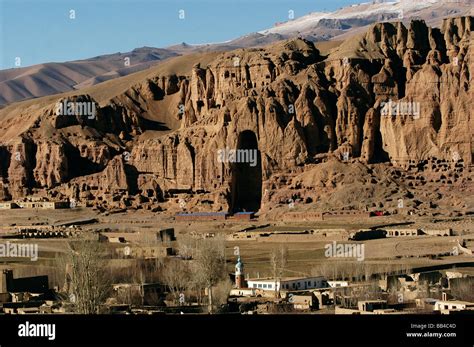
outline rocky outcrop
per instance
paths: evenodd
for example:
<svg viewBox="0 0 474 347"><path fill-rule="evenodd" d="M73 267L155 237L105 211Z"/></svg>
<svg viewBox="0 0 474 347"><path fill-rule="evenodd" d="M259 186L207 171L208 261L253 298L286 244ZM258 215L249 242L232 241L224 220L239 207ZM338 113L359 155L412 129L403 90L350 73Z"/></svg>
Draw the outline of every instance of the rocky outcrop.
<svg viewBox="0 0 474 347"><path fill-rule="evenodd" d="M68 159L65 153L64 147L61 145L49 142L37 143L36 160L37 164L33 171L33 174L36 182L39 187L48 188L54 187L63 182L65 182L68 177Z"/></svg>
<svg viewBox="0 0 474 347"><path fill-rule="evenodd" d="M53 105L44 109L35 126L15 145L2 144L5 157L11 158L15 152L21 153L21 161L10 160L8 170L0 166L0 171L12 197L28 194L28 190L51 188L66 196L102 203L109 200L127 208L135 196L141 204L168 201L170 210L179 204L170 202L175 194L187 194L195 209L245 209L245 203L236 202L236 196L252 196L256 189L262 193L262 201L275 201L264 193L266 187L285 189L289 175L304 173L310 164L313 171L322 158L356 159L363 164L383 163L406 167L408 163L434 157L451 161L455 153L466 165L472 163L473 120L472 111L473 90L470 81L473 69L472 16L446 20L441 30L429 28L421 21L413 21L408 28L401 23L378 23L358 40L350 39L327 57L323 57L311 42L299 39L282 42L263 48L224 52L210 62L197 61L186 75L169 74L150 77L131 86L128 90L100 104L87 94L60 99L60 102L84 102L95 105L95 116L74 114L56 115ZM236 164L219 160L219 152L228 149L258 149L255 168L247 170ZM262 178L248 181L243 176Z"/></svg>

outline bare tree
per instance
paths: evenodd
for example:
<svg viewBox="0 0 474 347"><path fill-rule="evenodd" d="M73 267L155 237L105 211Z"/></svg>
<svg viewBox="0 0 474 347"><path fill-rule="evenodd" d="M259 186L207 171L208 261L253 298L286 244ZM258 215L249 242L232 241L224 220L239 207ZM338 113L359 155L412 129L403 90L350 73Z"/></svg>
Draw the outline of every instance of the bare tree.
<svg viewBox="0 0 474 347"><path fill-rule="evenodd" d="M281 284L281 278L287 263L288 257L288 251L287 247L282 245L278 248L273 249L270 255L270 261L272 269L273 277L275 282L274 287L275 285L275 298L278 298L280 295L280 286L276 285L279 283Z"/></svg>
<svg viewBox="0 0 474 347"><path fill-rule="evenodd" d="M208 298L209 312L213 313L213 288L218 282L224 278L225 272L225 249L224 238L220 237L214 237L216 238L202 239L197 241L193 261L194 265L193 278L195 283L207 290Z"/></svg>
<svg viewBox="0 0 474 347"><path fill-rule="evenodd" d="M197 247L198 240L187 234L184 234L179 237L177 244L178 242L178 247L179 255L180 255L186 258L192 258L194 255L195 251Z"/></svg>
<svg viewBox="0 0 474 347"><path fill-rule="evenodd" d="M453 284L451 286L451 293L452 295L460 300L470 301L474 301L474 279L470 278L464 278L460 279L457 279L453 280Z"/></svg>
<svg viewBox="0 0 474 347"><path fill-rule="evenodd" d="M332 266L326 261L325 261L312 268L311 273L312 276L323 276L324 278L329 280L331 278L332 272Z"/></svg>
<svg viewBox="0 0 474 347"><path fill-rule="evenodd" d="M188 262L180 260L175 259L170 261L163 267L162 276L163 283L167 286L169 290L173 297L175 304L178 304L180 295L182 293L189 287L191 279L191 275L189 266Z"/></svg>
<svg viewBox="0 0 474 347"><path fill-rule="evenodd" d="M100 308L107 298L110 292L111 288L106 269L107 263L103 246L98 241L84 240L72 243L69 243L69 248L66 257L69 269L70 291L74 296L73 304L77 313L84 314L96 314L100 313Z"/></svg>
<svg viewBox="0 0 474 347"><path fill-rule="evenodd" d="M232 290L233 285L230 279L226 278L222 280L215 286L215 291L213 295L213 299L216 305L221 305L226 304L231 290Z"/></svg>

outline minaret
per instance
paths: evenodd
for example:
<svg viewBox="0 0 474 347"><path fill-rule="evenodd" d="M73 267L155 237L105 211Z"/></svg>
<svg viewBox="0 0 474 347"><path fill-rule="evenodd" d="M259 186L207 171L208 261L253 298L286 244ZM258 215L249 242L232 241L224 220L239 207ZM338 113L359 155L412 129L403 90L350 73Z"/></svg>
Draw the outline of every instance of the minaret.
<svg viewBox="0 0 474 347"><path fill-rule="evenodd" d="M241 288L245 288L246 286L243 269L245 267L244 266L239 255L237 262L235 266L235 276L236 288L240 289Z"/></svg>

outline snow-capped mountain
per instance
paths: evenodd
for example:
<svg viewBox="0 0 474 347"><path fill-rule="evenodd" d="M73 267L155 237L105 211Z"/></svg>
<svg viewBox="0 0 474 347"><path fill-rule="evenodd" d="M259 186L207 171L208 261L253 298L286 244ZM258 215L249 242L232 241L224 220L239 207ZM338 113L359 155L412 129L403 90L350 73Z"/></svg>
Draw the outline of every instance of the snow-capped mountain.
<svg viewBox="0 0 474 347"><path fill-rule="evenodd" d="M414 18L421 18L433 25L439 24L444 17L456 15L467 14L472 11L472 7L474 0L405 0L387 1L379 0L348 6L332 12L314 12L299 18L282 23L272 28L260 31L259 34L266 35L277 34L286 37L291 37L297 35L317 40L328 39L338 36L351 29L360 28L375 22L400 20L405 21L409 21Z"/></svg>

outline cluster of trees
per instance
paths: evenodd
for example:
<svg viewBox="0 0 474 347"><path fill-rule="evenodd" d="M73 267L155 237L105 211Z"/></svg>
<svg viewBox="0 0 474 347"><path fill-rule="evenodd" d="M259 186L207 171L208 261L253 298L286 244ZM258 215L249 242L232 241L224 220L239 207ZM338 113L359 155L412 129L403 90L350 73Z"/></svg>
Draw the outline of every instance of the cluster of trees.
<svg viewBox="0 0 474 347"><path fill-rule="evenodd" d="M220 305L226 301L228 292L223 299L221 287L228 287L230 291L230 281L226 278L225 253L225 243L223 237L219 237L200 239L182 237L178 247L181 255L192 260L171 259L163 268L162 281L169 289L176 304L183 304L183 294L190 293L195 293L197 302L202 303L201 293L207 293L207 301L209 312L213 312L216 305ZM220 295L216 298L213 296L216 289ZM185 300L191 296L189 294L184 296Z"/></svg>
<svg viewBox="0 0 474 347"><path fill-rule="evenodd" d="M473 278L469 278L467 279L463 279L459 281L453 281L453 283L451 287L451 293L455 298L466 301L474 302L474 280Z"/></svg>
<svg viewBox="0 0 474 347"><path fill-rule="evenodd" d="M333 280L367 281L371 279L372 275L406 274L411 272L411 268L406 264L376 264L372 263L338 260L334 260L322 263L312 269L311 274L314 276L322 276L328 279Z"/></svg>
<svg viewBox="0 0 474 347"><path fill-rule="evenodd" d="M82 240L69 243L66 255L59 260L59 268L65 269L64 274L66 281L66 291L71 293L70 300L74 307L75 312L83 314L97 314L105 301L112 295L112 283L116 283L120 279L127 283L138 283L142 284L148 281L158 282L166 286L175 305L186 305L192 300L200 304L207 303L209 312L213 312L217 306L226 302L231 285L226 273L225 250L224 237L216 237L203 239L183 238L178 246L180 253L186 260L177 258L164 260L158 260L150 267L150 263L144 264L136 263L124 273L112 275L110 264L111 255L103 245L96 240Z"/></svg>
<svg viewBox="0 0 474 347"><path fill-rule="evenodd" d="M74 307L74 312L82 314L99 314L102 305L109 296L111 292L111 283L109 273L107 268L109 255L105 248L97 240L82 240L72 243L68 243L68 248L64 258L60 259L60 263L64 264L66 283L66 290L71 293L70 300Z"/></svg>

